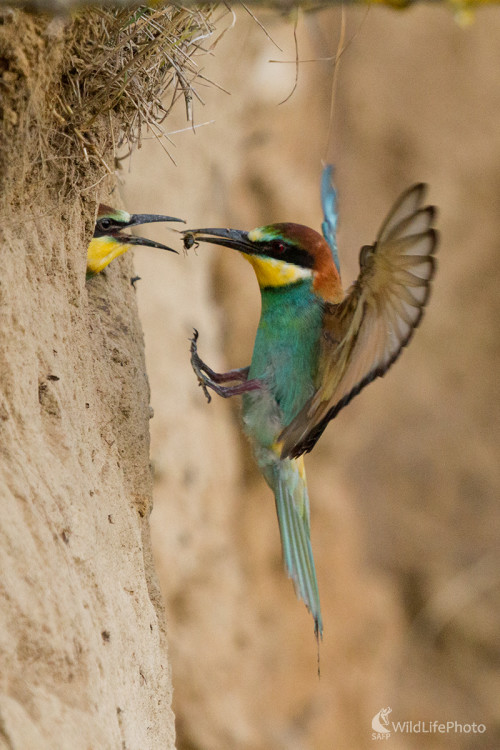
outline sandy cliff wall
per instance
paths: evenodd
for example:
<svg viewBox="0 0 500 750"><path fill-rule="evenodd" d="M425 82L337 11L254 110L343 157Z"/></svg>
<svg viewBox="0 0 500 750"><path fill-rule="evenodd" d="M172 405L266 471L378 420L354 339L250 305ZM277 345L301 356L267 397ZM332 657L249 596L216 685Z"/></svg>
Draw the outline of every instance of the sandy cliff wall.
<svg viewBox="0 0 500 750"><path fill-rule="evenodd" d="M104 181L96 191L97 171L79 149L72 152L72 170L67 170L49 146L54 88L61 75L61 46L47 32L49 22L7 13L0 30L1 75L3 99L0 247L2 270L0 284L0 674L0 747L15 750L126 748L132 750L174 747L174 733L163 609L152 561L149 527L152 485L149 458L149 387L145 371L143 341L134 292L130 284L130 261L85 285L85 248L92 233L96 198L110 198ZM63 176L69 172L79 182L65 186Z"/></svg>

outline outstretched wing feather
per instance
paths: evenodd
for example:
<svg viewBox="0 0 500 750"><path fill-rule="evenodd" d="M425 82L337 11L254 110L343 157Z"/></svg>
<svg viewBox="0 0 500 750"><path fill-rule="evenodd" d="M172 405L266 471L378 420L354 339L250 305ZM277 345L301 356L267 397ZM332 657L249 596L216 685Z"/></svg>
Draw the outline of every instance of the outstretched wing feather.
<svg viewBox="0 0 500 750"><path fill-rule="evenodd" d="M384 374L408 343L420 321L429 295L430 283L435 267L434 254L437 242L437 233L430 226L436 211L433 207L420 208L425 192L425 185L418 184L404 193L395 205L383 225L374 248L364 248L360 254L361 270L358 278L340 305L327 305L324 315L320 359L316 391L296 417L284 430L280 438L282 442L282 456L295 457L311 450L330 420L364 387L375 378Z"/></svg>

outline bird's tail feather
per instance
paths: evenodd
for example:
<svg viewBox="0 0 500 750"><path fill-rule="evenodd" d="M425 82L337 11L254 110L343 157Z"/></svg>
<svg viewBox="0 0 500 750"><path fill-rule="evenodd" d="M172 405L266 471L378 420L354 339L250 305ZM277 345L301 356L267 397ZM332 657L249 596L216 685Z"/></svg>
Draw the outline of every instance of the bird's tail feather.
<svg viewBox="0 0 500 750"><path fill-rule="evenodd" d="M314 618L316 638L322 637L323 628L318 587L310 538L309 502L302 458L280 461L275 464L273 474L273 487L279 524L284 562L288 574L293 580L297 596L303 600Z"/></svg>

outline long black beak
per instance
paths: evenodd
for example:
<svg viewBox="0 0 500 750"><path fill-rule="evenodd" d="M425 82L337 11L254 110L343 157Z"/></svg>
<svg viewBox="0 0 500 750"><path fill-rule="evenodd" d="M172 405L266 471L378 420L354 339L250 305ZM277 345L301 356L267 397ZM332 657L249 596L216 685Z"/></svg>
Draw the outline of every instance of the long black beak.
<svg viewBox="0 0 500 750"><path fill-rule="evenodd" d="M114 235L115 239L125 244L153 247L155 248L164 249L178 254L178 251L174 250L174 249L155 241L145 238L140 237L133 235L129 235L118 233Z"/></svg>
<svg viewBox="0 0 500 750"><path fill-rule="evenodd" d="M190 249L196 243L203 242L207 242L231 248L244 253L256 254L255 244L248 239L248 232L242 230L238 230L226 228L203 228L199 229L187 230L183 231L185 249Z"/></svg>
<svg viewBox="0 0 500 750"><path fill-rule="evenodd" d="M185 221L178 218L168 216L149 214L133 214L126 227L158 222L180 222L185 223ZM155 241L133 235L127 235L120 232L115 235L116 239L127 244L145 246L168 250L177 254L177 251L167 246Z"/></svg>
<svg viewBox="0 0 500 750"><path fill-rule="evenodd" d="M132 214L129 222L126 226L132 226L145 224L149 223L160 222L178 222L185 223L185 221L181 219L173 217L160 215L148 214Z"/></svg>

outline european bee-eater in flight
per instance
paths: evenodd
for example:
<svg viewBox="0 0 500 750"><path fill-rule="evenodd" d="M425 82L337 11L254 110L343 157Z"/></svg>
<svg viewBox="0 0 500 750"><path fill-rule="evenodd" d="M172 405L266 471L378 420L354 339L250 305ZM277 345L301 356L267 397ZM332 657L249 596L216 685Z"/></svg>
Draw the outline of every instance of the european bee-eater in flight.
<svg viewBox="0 0 500 750"><path fill-rule="evenodd" d="M175 253L176 251L167 246L151 240L132 235L120 234L121 230L129 227L156 222L186 222L177 218L152 214L130 214L123 210L116 209L100 204L94 234L87 251L87 264L86 279L90 278L101 271L116 258L129 250L134 245L148 246L167 250Z"/></svg>
<svg viewBox="0 0 500 750"><path fill-rule="evenodd" d="M319 596L310 538L310 514L303 455L312 449L331 419L372 380L384 374L410 340L422 317L435 267L436 232L432 227L435 216L435 207L423 206L426 186L417 183L401 195L383 223L374 244L361 247L359 277L346 293L342 290L336 244L336 194L331 181L332 167L326 166L322 178L323 236L302 224L277 223L248 231L210 228L185 231L185 247L204 241L239 250L254 268L261 292L262 309L250 367L216 374L197 356L197 331L191 344L191 361L201 386L225 397L243 394L243 427L251 442L258 465L275 496L284 562L299 597L303 599L314 620L316 638L322 637L323 628Z"/></svg>

